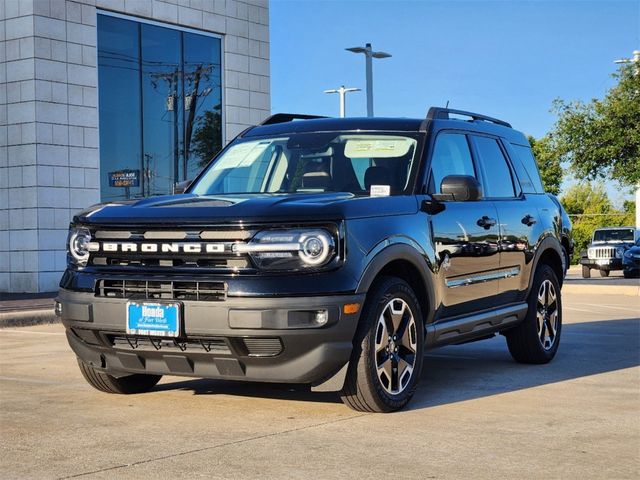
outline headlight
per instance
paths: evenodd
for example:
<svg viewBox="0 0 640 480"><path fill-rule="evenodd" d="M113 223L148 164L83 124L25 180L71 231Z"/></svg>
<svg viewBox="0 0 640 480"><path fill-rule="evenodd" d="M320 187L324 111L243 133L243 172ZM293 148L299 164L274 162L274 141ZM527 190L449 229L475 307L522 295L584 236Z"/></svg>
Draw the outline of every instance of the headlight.
<svg viewBox="0 0 640 480"><path fill-rule="evenodd" d="M235 253L248 253L259 268L273 270L293 270L321 268L330 263L336 256L336 245L333 236L325 229L293 229L291 230L267 230L260 232L247 244L236 244L232 247Z"/></svg>
<svg viewBox="0 0 640 480"><path fill-rule="evenodd" d="M616 257L618 258L622 258L623 254L624 254L625 248L623 247L617 247L616 250Z"/></svg>
<svg viewBox="0 0 640 480"><path fill-rule="evenodd" d="M625 251L623 256L627 258L631 258L633 256L631 250L629 249Z"/></svg>
<svg viewBox="0 0 640 480"><path fill-rule="evenodd" d="M70 230L68 237L68 251L75 265L83 267L87 265L89 258L89 244L91 241L91 234L88 229L80 227L81 228L75 227Z"/></svg>

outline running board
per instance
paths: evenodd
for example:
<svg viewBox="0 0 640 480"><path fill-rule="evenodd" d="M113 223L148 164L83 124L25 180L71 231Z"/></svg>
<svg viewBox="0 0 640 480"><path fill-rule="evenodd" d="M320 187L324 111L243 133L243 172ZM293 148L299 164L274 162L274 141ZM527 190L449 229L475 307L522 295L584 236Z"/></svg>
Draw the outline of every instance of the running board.
<svg viewBox="0 0 640 480"><path fill-rule="evenodd" d="M480 337L486 336L504 329L507 327L515 325L524 319L528 308L527 302L517 304L465 317L458 318L450 320L441 320L436 323L427 326L427 347L431 348L451 344L455 344L465 342Z"/></svg>

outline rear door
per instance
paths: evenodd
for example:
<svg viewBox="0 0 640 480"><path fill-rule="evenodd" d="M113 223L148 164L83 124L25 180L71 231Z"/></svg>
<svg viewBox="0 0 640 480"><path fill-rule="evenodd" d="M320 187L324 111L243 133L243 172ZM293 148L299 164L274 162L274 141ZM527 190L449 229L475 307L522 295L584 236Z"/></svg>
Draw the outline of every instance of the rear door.
<svg viewBox="0 0 640 480"><path fill-rule="evenodd" d="M461 315L492 307L499 289L494 272L499 269L497 212L493 202L482 199L478 201L443 201L445 208L442 212L429 216L433 243L435 250L442 304L438 313L439 318ZM479 179L477 168L472 158L467 135L461 132L449 131L441 131L435 139L428 178L427 194L440 194L440 185L443 178L449 175L470 175Z"/></svg>
<svg viewBox="0 0 640 480"><path fill-rule="evenodd" d="M533 258L534 246L537 237L538 211L535 199L528 200L522 192L514 170L508 158L505 147L499 138L475 134L470 137L479 164L484 194L487 200L492 201L496 207L499 224L499 233L500 237L498 245L500 254L499 304L511 303L522 299L528 285L529 271Z"/></svg>

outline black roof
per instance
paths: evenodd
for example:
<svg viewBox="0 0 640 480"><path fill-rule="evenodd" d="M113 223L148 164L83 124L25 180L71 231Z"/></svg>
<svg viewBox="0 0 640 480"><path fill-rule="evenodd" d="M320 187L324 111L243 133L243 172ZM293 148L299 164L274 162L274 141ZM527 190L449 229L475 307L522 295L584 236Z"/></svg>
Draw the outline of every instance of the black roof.
<svg viewBox="0 0 640 480"><path fill-rule="evenodd" d="M362 131L425 132L431 123L439 129L461 129L496 135L500 136L516 144L529 145L526 137L520 132L512 128L507 122L479 114L456 110L432 107L426 118L417 119L409 118L364 117L346 118L330 118L307 115L283 114L275 114L260 125L248 129L242 133L240 137L256 137L300 133L343 131L349 131L353 132Z"/></svg>
<svg viewBox="0 0 640 480"><path fill-rule="evenodd" d="M274 135L290 133L303 133L325 131L391 131L414 132L418 132L423 119L364 117L362 118L320 118L296 120L273 124L261 125L251 128L243 134L243 137L248 137L268 135Z"/></svg>

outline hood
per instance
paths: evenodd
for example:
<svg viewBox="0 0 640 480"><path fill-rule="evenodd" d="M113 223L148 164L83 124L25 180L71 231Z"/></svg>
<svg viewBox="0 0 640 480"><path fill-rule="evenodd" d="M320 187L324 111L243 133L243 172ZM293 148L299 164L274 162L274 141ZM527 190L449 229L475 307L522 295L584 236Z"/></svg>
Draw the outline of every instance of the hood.
<svg viewBox="0 0 640 480"><path fill-rule="evenodd" d="M357 197L349 193L319 193L317 194L251 194L212 196L200 196L193 194L185 194L154 197L133 201L127 201L98 204L74 215L74 223L101 224L186 224L292 222L322 221L409 214L417 212L417 199L412 196L366 197Z"/></svg>

